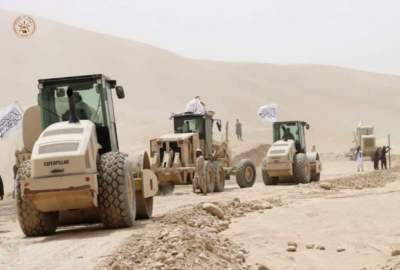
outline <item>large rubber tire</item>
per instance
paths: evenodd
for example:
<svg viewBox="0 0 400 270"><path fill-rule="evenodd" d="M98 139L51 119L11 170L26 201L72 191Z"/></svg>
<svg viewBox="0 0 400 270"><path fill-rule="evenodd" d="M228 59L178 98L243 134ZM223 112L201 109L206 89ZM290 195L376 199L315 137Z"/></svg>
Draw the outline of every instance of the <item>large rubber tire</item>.
<svg viewBox="0 0 400 270"><path fill-rule="evenodd" d="M256 172L255 165L250 160L246 159L242 159L237 166L236 177L236 181L240 188L244 188L251 187L254 185L256 177Z"/></svg>
<svg viewBox="0 0 400 270"><path fill-rule="evenodd" d="M320 172L318 173L317 174L314 170L311 174L311 181L315 181L316 182L320 181Z"/></svg>
<svg viewBox="0 0 400 270"><path fill-rule="evenodd" d="M206 161L205 164L205 173L207 184L207 192L210 193L214 192L217 178L216 173L216 169L214 165L211 161Z"/></svg>
<svg viewBox="0 0 400 270"><path fill-rule="evenodd" d="M208 182L206 174L205 176L206 171L204 171L204 174L202 178L199 178L198 187L201 193L203 193L205 196L208 192Z"/></svg>
<svg viewBox="0 0 400 270"><path fill-rule="evenodd" d="M143 195L143 193L139 191L136 191L136 219L148 219L152 217L153 209L153 197L144 198Z"/></svg>
<svg viewBox="0 0 400 270"><path fill-rule="evenodd" d="M267 171L266 170L262 170L262 175L263 181L265 185L274 185L278 184L279 180L279 177L271 177L269 176Z"/></svg>
<svg viewBox="0 0 400 270"><path fill-rule="evenodd" d="M205 195L208 193L207 180L206 171L207 173L206 167L207 169L207 161L205 161L203 156L201 156L196 159L196 170L193 179L192 183L192 187L194 194L198 190Z"/></svg>
<svg viewBox="0 0 400 270"><path fill-rule="evenodd" d="M294 156L294 164L293 168L294 172L294 181L297 183L301 183L305 184L310 182L311 176L310 165L306 155L303 153L299 153Z"/></svg>
<svg viewBox="0 0 400 270"><path fill-rule="evenodd" d="M136 215L136 208L135 189L133 181L130 175L131 169L125 154L118 152L109 152L102 155L98 167L98 179L99 191L98 198L100 219L106 228L114 228L129 227L133 225Z"/></svg>
<svg viewBox="0 0 400 270"><path fill-rule="evenodd" d="M42 212L36 209L32 203L28 201L22 199L21 192L20 181L31 177L31 161L26 161L22 163L17 172L17 179L16 196L18 220L21 228L25 235L29 237L44 236L50 235L55 233L57 226L58 216L58 212Z"/></svg>
<svg viewBox="0 0 400 270"><path fill-rule="evenodd" d="M170 182L159 182L158 187L158 191L157 195L164 195L164 196L172 194L174 190L175 186L175 184Z"/></svg>
<svg viewBox="0 0 400 270"><path fill-rule="evenodd" d="M224 169L221 164L217 163L216 166L216 175L217 179L216 180L215 187L214 191L217 192L222 192L224 191L225 183L225 173Z"/></svg>

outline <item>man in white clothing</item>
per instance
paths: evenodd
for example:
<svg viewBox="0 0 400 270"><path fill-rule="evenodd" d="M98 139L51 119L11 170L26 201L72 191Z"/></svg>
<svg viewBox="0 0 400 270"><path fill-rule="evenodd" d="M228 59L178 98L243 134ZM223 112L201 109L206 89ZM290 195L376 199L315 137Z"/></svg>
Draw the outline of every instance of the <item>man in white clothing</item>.
<svg viewBox="0 0 400 270"><path fill-rule="evenodd" d="M187 104L185 108L185 112L198 114L202 114L205 113L205 103L201 101L200 97L198 96L197 96L194 98L188 103Z"/></svg>

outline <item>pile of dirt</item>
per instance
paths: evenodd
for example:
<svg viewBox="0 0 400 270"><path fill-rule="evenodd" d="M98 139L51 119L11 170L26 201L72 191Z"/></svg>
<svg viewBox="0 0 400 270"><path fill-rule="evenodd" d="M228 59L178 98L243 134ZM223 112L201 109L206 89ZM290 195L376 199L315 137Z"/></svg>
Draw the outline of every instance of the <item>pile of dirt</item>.
<svg viewBox="0 0 400 270"><path fill-rule="evenodd" d="M382 187L391 182L394 182L399 177L400 167L396 167L390 170L383 170L375 171L368 173L359 174L323 182L320 184L321 188L328 189L358 189L369 188Z"/></svg>
<svg viewBox="0 0 400 270"><path fill-rule="evenodd" d="M236 155L233 159L232 162L234 164L238 164L241 159L250 159L255 165L257 167L260 165L267 152L271 145L267 144L261 144L249 150Z"/></svg>
<svg viewBox="0 0 400 270"><path fill-rule="evenodd" d="M101 269L185 269L249 269L253 267L246 264L246 257L247 251L220 234L229 227L232 218L244 216L247 212L270 210L275 205L280 205L280 201L271 199L246 202L241 202L237 197L233 200L226 202L205 203L183 208L153 219L153 224L146 226L146 234L132 237L112 258L107 261Z"/></svg>

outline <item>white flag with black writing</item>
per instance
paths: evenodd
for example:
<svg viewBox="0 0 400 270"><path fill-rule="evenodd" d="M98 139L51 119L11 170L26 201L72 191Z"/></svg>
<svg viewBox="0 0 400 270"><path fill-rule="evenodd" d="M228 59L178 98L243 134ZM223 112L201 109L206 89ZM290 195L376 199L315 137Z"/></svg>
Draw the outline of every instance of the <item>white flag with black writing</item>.
<svg viewBox="0 0 400 270"><path fill-rule="evenodd" d="M23 113L17 103L14 103L0 110L0 137L3 138L8 133L20 127L22 123Z"/></svg>
<svg viewBox="0 0 400 270"><path fill-rule="evenodd" d="M278 117L277 114L277 109L278 105L276 104L269 104L267 105L261 106L258 110L257 114L261 119L262 121L267 122L276 122Z"/></svg>

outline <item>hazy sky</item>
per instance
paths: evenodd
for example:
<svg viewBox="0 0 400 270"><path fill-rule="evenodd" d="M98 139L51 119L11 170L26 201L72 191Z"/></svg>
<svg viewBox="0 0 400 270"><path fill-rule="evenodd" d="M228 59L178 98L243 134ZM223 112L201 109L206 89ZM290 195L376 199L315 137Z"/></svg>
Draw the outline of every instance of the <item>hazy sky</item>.
<svg viewBox="0 0 400 270"><path fill-rule="evenodd" d="M44 17L90 30L112 34L144 42L176 52L187 57L218 60L263 62L284 64L297 63L315 63L336 65L381 72L400 74L400 0L248 0L244 1L228 0L100 0L0 0L0 8L18 11Z"/></svg>

